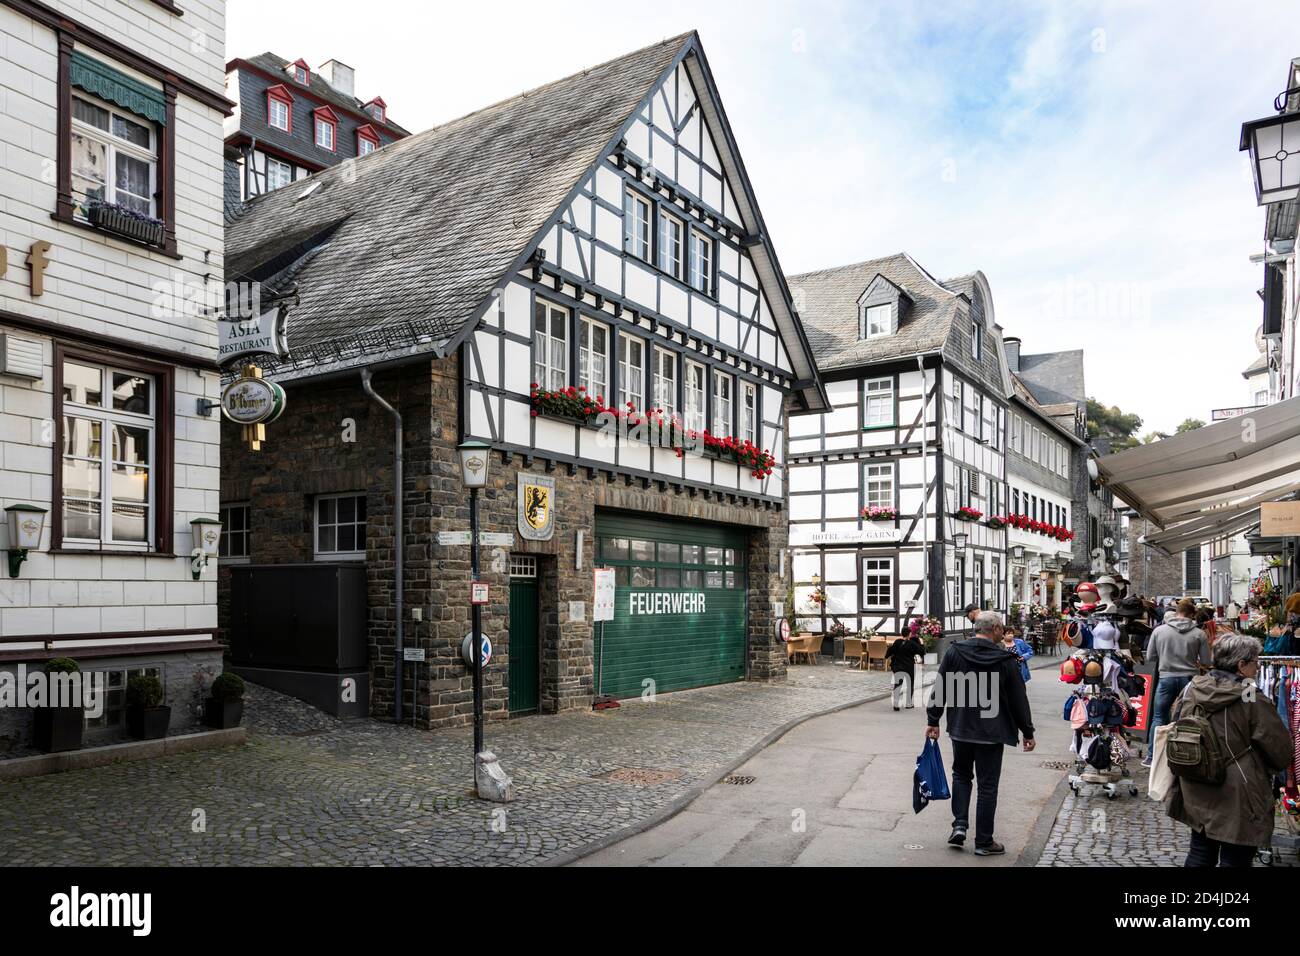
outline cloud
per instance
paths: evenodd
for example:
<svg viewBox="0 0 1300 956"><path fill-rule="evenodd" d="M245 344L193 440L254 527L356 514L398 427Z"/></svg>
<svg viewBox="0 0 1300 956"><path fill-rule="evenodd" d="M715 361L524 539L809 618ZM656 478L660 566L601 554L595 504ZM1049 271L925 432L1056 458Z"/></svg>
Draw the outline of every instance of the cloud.
<svg viewBox="0 0 1300 956"><path fill-rule="evenodd" d="M1256 206L1235 145L1240 122L1270 112L1291 55L1298 55L1273 6L1099 2L684 3L673 0L621 8L602 3L567 3L540 17L533 3L415 6L390 0L372 0L367 16L386 30L348 31L356 6L317 0L305 19L302 5L230 0L227 57L273 50L317 64L335 55L356 67L360 95L383 94L396 121L418 130L685 29L698 28L782 262L791 273L907 251L937 275L987 272L1004 329L1023 338L1027 352L1084 347L1090 393L1145 418L1145 427L1170 430L1187 416L1208 419L1210 408L1247 402L1241 371L1253 360L1262 270L1247 259L1261 248L1263 213Z"/></svg>

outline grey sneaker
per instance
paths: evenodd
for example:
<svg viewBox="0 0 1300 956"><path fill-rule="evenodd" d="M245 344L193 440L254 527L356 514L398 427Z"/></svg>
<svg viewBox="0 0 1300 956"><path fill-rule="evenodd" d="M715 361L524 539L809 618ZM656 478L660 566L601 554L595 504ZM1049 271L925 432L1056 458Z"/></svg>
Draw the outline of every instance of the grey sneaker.
<svg viewBox="0 0 1300 956"><path fill-rule="evenodd" d="M967 835L967 829L954 826L947 842L952 846L959 849L963 846Z"/></svg>

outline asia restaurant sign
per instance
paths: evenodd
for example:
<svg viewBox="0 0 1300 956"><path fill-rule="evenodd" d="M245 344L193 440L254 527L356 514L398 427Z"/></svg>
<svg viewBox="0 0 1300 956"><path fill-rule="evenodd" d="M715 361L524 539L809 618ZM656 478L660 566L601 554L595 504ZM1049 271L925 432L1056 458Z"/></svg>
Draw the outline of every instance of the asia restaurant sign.
<svg viewBox="0 0 1300 956"><path fill-rule="evenodd" d="M258 318L223 319L219 322L218 363L223 365L237 362L247 357L255 355L269 355L282 360L287 354L286 328L287 309L278 308L261 314Z"/></svg>

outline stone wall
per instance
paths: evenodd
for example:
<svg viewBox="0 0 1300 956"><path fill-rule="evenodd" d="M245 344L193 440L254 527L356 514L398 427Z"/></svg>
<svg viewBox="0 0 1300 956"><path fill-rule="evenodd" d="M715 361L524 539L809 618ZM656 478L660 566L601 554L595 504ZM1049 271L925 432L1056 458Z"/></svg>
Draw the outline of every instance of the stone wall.
<svg viewBox="0 0 1300 956"><path fill-rule="evenodd" d="M1162 595L1181 595L1188 593L1183 586L1184 580L1183 554L1167 555L1163 552L1139 543L1139 537L1153 533L1158 529L1144 519L1135 515L1128 522L1128 543L1129 579L1132 592L1151 598Z"/></svg>
<svg viewBox="0 0 1300 956"><path fill-rule="evenodd" d="M480 493L480 530L515 534L515 548L483 548L480 577L490 585L491 603L482 610L482 627L495 646L484 680L484 710L491 720L508 716L509 559L511 550L538 558L541 711L551 713L590 707L594 680L592 607L596 509L610 509L749 527L749 674L752 680L782 680L785 675L784 647L776 636L772 604L786 599L779 573L781 550L787 547L787 511L640 481L534 457L491 454L488 486ZM367 551L372 716L388 719L393 715L394 670L391 419L365 397L358 378L289 388L285 415L268 428L267 442L259 453L248 452L233 425L223 430L223 502L251 502L250 558L253 564L312 561L312 499L315 494L364 490L368 500ZM467 546L437 544L437 532L469 529L470 499L461 482L457 446L458 368L454 358L376 375L374 388L403 412L405 423L405 556L406 646L425 648L426 663L419 666L415 722L422 727L461 725L472 720L472 676L460 658L460 643L471 627L469 598L470 554ZM527 541L517 534L517 478L524 471L556 479L554 534L549 541ZM223 627L229 619L228 569L221 571L220 606ZM355 420L355 441L342 441L344 418ZM407 665L403 697L409 704L414 665ZM583 602L583 619L570 619L569 602ZM578 531L584 532L580 569L575 555ZM424 621L414 623L409 610L420 608Z"/></svg>

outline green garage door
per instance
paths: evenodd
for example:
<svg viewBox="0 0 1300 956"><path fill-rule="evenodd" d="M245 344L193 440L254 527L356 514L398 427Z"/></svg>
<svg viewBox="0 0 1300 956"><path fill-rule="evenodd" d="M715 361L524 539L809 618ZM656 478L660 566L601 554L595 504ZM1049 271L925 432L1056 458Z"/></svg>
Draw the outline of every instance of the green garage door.
<svg viewBox="0 0 1300 956"><path fill-rule="evenodd" d="M598 685L602 693L618 697L640 696L652 680L657 693L740 680L745 677L746 643L746 531L702 523L670 522L612 513L596 515L597 565L616 568L615 619L604 623L603 651L600 624L594 625Z"/></svg>

